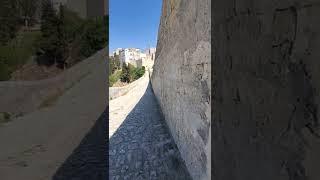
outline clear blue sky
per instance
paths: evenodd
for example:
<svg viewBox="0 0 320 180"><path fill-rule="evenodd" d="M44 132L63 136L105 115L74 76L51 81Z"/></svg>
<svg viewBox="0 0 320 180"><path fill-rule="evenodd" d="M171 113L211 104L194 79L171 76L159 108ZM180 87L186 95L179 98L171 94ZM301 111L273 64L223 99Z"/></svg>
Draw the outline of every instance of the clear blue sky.
<svg viewBox="0 0 320 180"><path fill-rule="evenodd" d="M111 52L117 48L121 47L122 48L132 47L139 48L143 49L149 46L156 47L157 38L161 12L162 0L110 0L109 3L109 48Z"/></svg>

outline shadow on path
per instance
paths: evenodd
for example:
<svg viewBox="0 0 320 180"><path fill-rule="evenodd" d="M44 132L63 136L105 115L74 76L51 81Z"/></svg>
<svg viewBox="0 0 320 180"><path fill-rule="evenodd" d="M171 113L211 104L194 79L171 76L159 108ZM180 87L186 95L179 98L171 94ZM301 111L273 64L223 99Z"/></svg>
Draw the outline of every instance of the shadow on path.
<svg viewBox="0 0 320 180"><path fill-rule="evenodd" d="M153 92L150 82L149 83L147 89L143 96L121 125L109 140L109 180L120 179L125 179L130 180L141 179L152 180L150 179L165 180L187 180L191 179L189 174L177 148L161 113L161 111Z"/></svg>
<svg viewBox="0 0 320 180"><path fill-rule="evenodd" d="M82 140L80 144L73 152L56 172L52 179L55 180L106 180L107 178L107 142L107 123L108 115L107 111L103 112L103 113L89 132Z"/></svg>

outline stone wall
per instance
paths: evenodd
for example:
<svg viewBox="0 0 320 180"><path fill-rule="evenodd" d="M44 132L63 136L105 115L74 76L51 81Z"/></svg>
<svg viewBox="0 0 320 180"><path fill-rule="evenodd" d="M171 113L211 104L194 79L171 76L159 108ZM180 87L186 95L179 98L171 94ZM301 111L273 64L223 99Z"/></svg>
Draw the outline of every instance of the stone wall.
<svg viewBox="0 0 320 180"><path fill-rule="evenodd" d="M149 76L150 76L148 71L146 70L145 74L140 78L129 84L125 86L119 87L109 87L109 100L112 100L117 98L126 94L133 89L144 84L146 80L144 80L149 78Z"/></svg>
<svg viewBox="0 0 320 180"><path fill-rule="evenodd" d="M235 180L317 180L320 176L320 151L319 126L320 58L320 1L296 0L243 0L237 1L231 0L213 1L213 30L213 83L214 87L213 102L212 140L213 144L212 159L213 179L218 180L230 179ZM158 61L164 60L159 53ZM156 85L156 90L160 85Z"/></svg>
<svg viewBox="0 0 320 180"><path fill-rule="evenodd" d="M211 142L210 128L211 120L211 111L210 107L211 101L210 97L211 93L210 89L211 85L210 77L211 71L211 61L210 28L211 23L210 16L210 8L211 0L164 0L158 37L156 56L152 78L152 84L154 92L158 100L165 118L176 143L190 173L194 180L206 179L210 179L210 164L211 156L210 152Z"/></svg>

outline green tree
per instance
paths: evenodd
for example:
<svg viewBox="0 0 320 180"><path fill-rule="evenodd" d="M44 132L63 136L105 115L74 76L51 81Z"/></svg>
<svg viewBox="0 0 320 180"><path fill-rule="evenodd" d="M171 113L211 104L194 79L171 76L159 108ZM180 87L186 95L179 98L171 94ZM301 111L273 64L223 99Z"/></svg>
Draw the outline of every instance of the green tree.
<svg viewBox="0 0 320 180"><path fill-rule="evenodd" d="M124 63L122 67L122 72L120 78L121 81L124 82L130 83L130 72L129 65L131 64L126 65L126 63Z"/></svg>
<svg viewBox="0 0 320 180"><path fill-rule="evenodd" d="M44 0L42 6L41 29L42 35L39 45L40 43L40 48L42 55L38 62L40 62L40 64L50 65L55 64L57 59L60 56L58 47L59 45L58 32L58 28L59 20L54 9L52 2L49 0Z"/></svg>
<svg viewBox="0 0 320 180"><path fill-rule="evenodd" d="M0 45L5 45L10 39L14 38L18 29L19 25L19 18L17 12L18 11L17 0L0 0L1 5L0 8Z"/></svg>
<svg viewBox="0 0 320 180"><path fill-rule="evenodd" d="M62 16L63 17L63 21L65 33L65 39L66 39L68 43L72 43L76 41L78 39L76 38L82 37L83 32L85 28L84 27L85 20L79 17L78 14L70 10L65 7L63 7L63 15L60 15L60 17Z"/></svg>
<svg viewBox="0 0 320 180"><path fill-rule="evenodd" d="M143 65L141 68L137 68L133 67L130 74L132 81L136 80L143 76L145 72L145 68Z"/></svg>
<svg viewBox="0 0 320 180"><path fill-rule="evenodd" d="M88 20L84 26L85 32L83 35L82 39L81 50L83 56L88 57L97 51L103 48L107 45L108 39L108 18L109 17L106 16L102 17L96 17L98 18Z"/></svg>
<svg viewBox="0 0 320 180"><path fill-rule="evenodd" d="M135 73L136 69L132 64L128 63L129 77L129 83L135 80L136 76L135 78Z"/></svg>
<svg viewBox="0 0 320 180"><path fill-rule="evenodd" d="M109 76L109 87L112 87L114 84L115 83L119 80L121 75L121 71L118 71L113 74Z"/></svg>
<svg viewBox="0 0 320 180"><path fill-rule="evenodd" d="M4 61L0 59L0 81L5 81L9 79L10 79L10 69L9 71L10 67L4 62L2 62Z"/></svg>
<svg viewBox="0 0 320 180"><path fill-rule="evenodd" d="M28 27L30 23L34 17L36 11L34 11L38 8L38 4L39 0L17 0L18 4L22 17L24 21L25 26Z"/></svg>
<svg viewBox="0 0 320 180"><path fill-rule="evenodd" d="M143 76L145 72L145 68L144 66L140 68L136 68L131 64L129 62L127 66L124 62L122 69L122 71L121 78L120 78L122 82L126 82L129 83L134 81L138 79Z"/></svg>
<svg viewBox="0 0 320 180"><path fill-rule="evenodd" d="M65 69L67 64L66 61L69 53L68 50L68 40L67 36L66 27L65 8L61 5L59 7L59 14L56 13L52 4L50 0L46 0L43 5L41 30L42 34L40 48L43 53L41 64L50 65L54 64L61 68Z"/></svg>
<svg viewBox="0 0 320 180"><path fill-rule="evenodd" d="M19 27L19 18L17 13L18 9L16 0L0 0L0 52L0 81L4 80L8 80L10 77L10 68L8 59L6 57L9 51L7 47L9 41L15 37Z"/></svg>
<svg viewBox="0 0 320 180"><path fill-rule="evenodd" d="M119 55L116 55L115 53L114 58L114 62L115 66L117 69L121 69L121 66L120 59Z"/></svg>
<svg viewBox="0 0 320 180"><path fill-rule="evenodd" d="M114 57L109 57L109 77L111 75L115 72L115 68Z"/></svg>
<svg viewBox="0 0 320 180"><path fill-rule="evenodd" d="M82 19L74 13L60 4L59 13L56 13L50 0L45 0L43 4L42 13L42 23L41 25L42 37L40 41L40 48L38 55L38 62L49 66L54 64L61 68L69 67L83 59L90 56L107 45L107 28L108 20L107 16L94 19L90 19L86 20Z"/></svg>
<svg viewBox="0 0 320 180"><path fill-rule="evenodd" d="M109 73L110 75L114 73L116 71L120 69L121 69L120 64L119 56L117 55L109 57Z"/></svg>
<svg viewBox="0 0 320 180"><path fill-rule="evenodd" d="M66 28L65 10L63 6L60 3L59 10L59 16L57 19L57 40L57 58L56 62L59 67L64 69L64 67L65 69L67 64L66 62L68 55L68 42Z"/></svg>
<svg viewBox="0 0 320 180"><path fill-rule="evenodd" d="M143 76L145 72L145 67L143 66L140 68L136 68L135 75L135 79L137 79Z"/></svg>

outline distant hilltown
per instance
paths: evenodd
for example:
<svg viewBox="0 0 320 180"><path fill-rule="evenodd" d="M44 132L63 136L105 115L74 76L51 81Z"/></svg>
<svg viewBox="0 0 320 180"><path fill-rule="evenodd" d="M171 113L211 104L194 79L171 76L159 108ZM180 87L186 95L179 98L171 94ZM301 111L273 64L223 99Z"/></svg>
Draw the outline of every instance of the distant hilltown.
<svg viewBox="0 0 320 180"><path fill-rule="evenodd" d="M127 66L129 63L136 67L147 66L153 65L153 63L155 59L156 48L147 48L147 49L143 51L138 48L118 48L108 56L119 56L120 64L122 68L124 62Z"/></svg>

